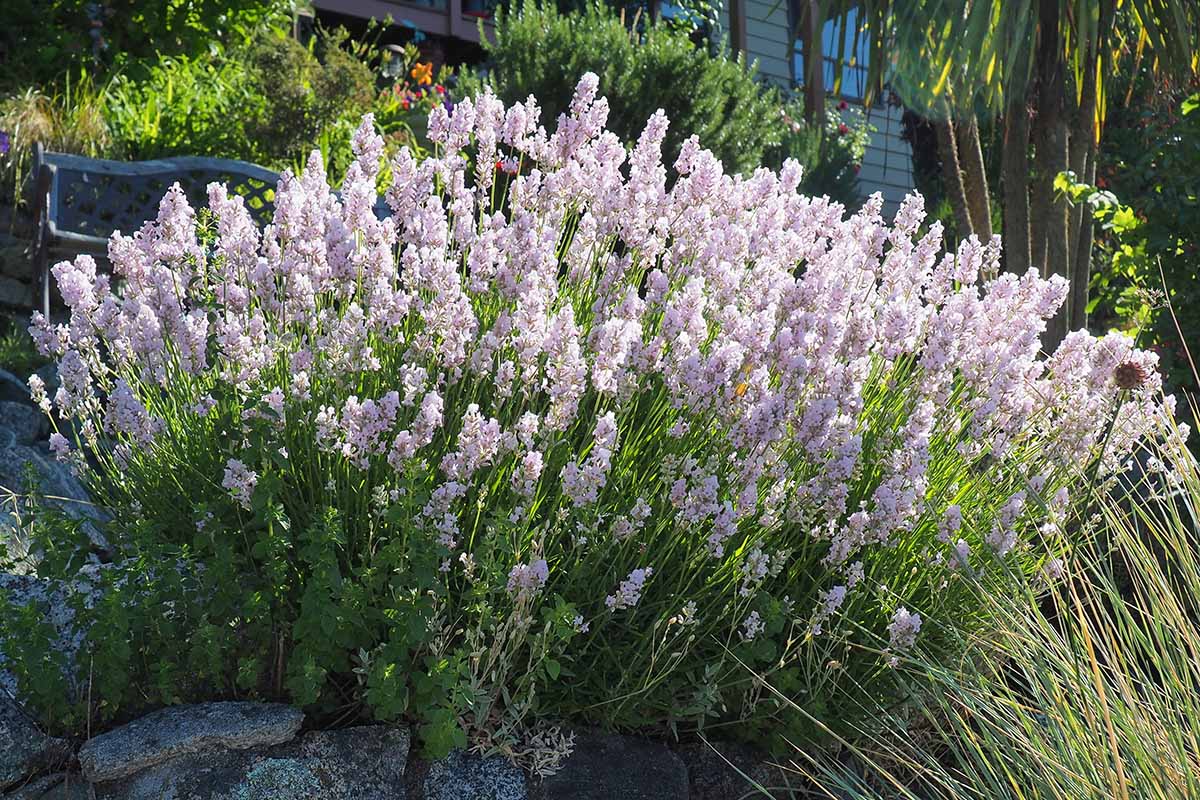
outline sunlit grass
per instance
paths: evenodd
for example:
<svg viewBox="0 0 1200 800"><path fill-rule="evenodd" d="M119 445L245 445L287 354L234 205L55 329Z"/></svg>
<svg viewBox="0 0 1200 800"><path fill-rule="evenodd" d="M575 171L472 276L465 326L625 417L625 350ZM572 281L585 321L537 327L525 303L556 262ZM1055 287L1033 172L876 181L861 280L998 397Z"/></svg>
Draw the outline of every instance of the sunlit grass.
<svg viewBox="0 0 1200 800"><path fill-rule="evenodd" d="M844 737L840 757L797 750L790 767L813 783L815 796L920 800L971 798L1033 798L1051 800L1200 797L1200 537L1196 525L1200 499L1200 470L1187 452L1154 452L1178 478L1174 491L1153 488L1167 483L1154 474L1134 491L1100 499L1091 530L1082 532L1061 580L1050 587L1035 579L1011 596L981 591L981 601L995 620L994 633L964 643L967 657L950 665L916 656L899 666L913 692L911 706L857 741Z"/></svg>

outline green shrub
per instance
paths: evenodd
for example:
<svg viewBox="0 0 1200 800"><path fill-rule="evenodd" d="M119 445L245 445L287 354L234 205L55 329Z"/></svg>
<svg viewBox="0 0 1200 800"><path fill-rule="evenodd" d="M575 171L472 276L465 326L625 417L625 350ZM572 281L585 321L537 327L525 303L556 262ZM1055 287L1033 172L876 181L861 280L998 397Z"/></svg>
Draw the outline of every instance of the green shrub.
<svg viewBox="0 0 1200 800"><path fill-rule="evenodd" d="M248 137L244 120L263 105L260 89L242 62L219 51L196 57L182 56L167 57L117 76L107 88L105 112L119 158L144 160L184 154L258 160L253 141Z"/></svg>
<svg viewBox="0 0 1200 800"><path fill-rule="evenodd" d="M1098 325L1139 331L1140 340L1159 351L1169 378L1176 385L1197 391L1191 360L1200 355L1200 213L1200 94L1193 82L1190 96L1179 91L1164 94L1161 108L1137 106L1118 112L1106 135L1104 162L1098 172L1097 185L1118 197L1128 217L1118 231L1110 225L1099 232L1091 308Z"/></svg>
<svg viewBox="0 0 1200 800"><path fill-rule="evenodd" d="M802 103L795 101L784 107L782 115L785 126L785 133L780 143L764 152L764 164L779 169L787 158L794 158L805 168L800 188L806 193L815 196L827 196L849 208L855 208L860 199L858 174L864 154L874 128L867 123L862 111L843 102L829 108L823 127L808 124L802 117Z"/></svg>
<svg viewBox="0 0 1200 800"><path fill-rule="evenodd" d="M207 52L212 45L240 45L251 40L264 24L286 20L291 4L278 0L163 0L154 3L137 0L6 0L0 35L0 63L5 64L0 76L0 94L9 88L35 85L48 88L65 73L83 68L104 79L111 68L120 68L165 56L195 57Z"/></svg>
<svg viewBox="0 0 1200 800"><path fill-rule="evenodd" d="M119 296L86 256L54 267L71 324L57 327L35 314L35 341L61 363L56 417L76 424L50 441L114 515L102 600L75 612L91 624L73 671L33 667L20 679L54 723L111 718L153 705L230 695L289 699L330 724L356 716L412 720L433 753L470 739L514 756L529 752L528 731L561 719L678 735L709 726L746 739L809 741L874 723L873 707L906 699L891 664L916 643L950 660L981 620L973 574L1035 573L1061 546L1080 472L1109 475L1163 414L1153 359L1122 336L1071 335L1050 359L1041 359L1038 335L1067 291L1063 280L998 273L999 248L968 241L939 259L940 234L920 235L922 201L910 197L889 227L873 203L848 220L835 205L798 194L798 169L726 176L713 155L686 144L675 175L661 161L666 119L656 115L631 155L602 124L596 76L587 75L560 132L546 139L533 103L507 109L490 93L429 116L438 155L419 162L403 150L393 162L389 222L371 213L385 143L366 122L353 137L357 160L337 202L316 162L277 194L275 223L261 237L238 200L215 189L200 220L174 190L137 240L115 237L110 250L124 282ZM15 611L0 616L4 652L45 652L45 629ZM746 672L747 664L806 705L797 716Z"/></svg>
<svg viewBox="0 0 1200 800"><path fill-rule="evenodd" d="M114 135L124 155L134 160L185 154L242 159L278 168L306 158L326 129L335 127L340 119L357 119L370 108L375 96L374 77L370 69L341 47L345 34L336 33L320 39L322 58L281 31L265 30L248 47L220 50L194 58L168 58L118 76L108 93L108 115ZM345 169L346 160L330 166Z"/></svg>
<svg viewBox="0 0 1200 800"><path fill-rule="evenodd" d="M141 160L187 155L240 159L278 170L301 170L313 149L321 152L332 180L339 181L353 157L348 142L363 113L372 112L391 152L406 143L422 153L424 122L429 110L445 100L445 87L432 81L432 69L422 73L422 82L410 76L420 54L412 47L397 57L402 63L396 76L377 79L370 65L371 43L351 40L343 30L319 31L310 48L300 44L281 29L263 28L248 46L224 47L215 42L201 55L166 56L132 64L101 85L83 73L67 76L53 95L33 88L0 100L0 127L8 150L0 153L0 189L15 199L28 178L30 145L41 140L49 149L103 158Z"/></svg>
<svg viewBox="0 0 1200 800"><path fill-rule="evenodd" d="M777 92L755 81L755 68L699 49L686 34L658 24L645 24L640 31L631 31L608 5L592 4L575 13L561 13L551 5L524 0L509 11L497 11L494 43L484 44L489 64L485 74L467 72L460 76L460 93L472 97L488 84L505 103L521 102L531 95L540 99L548 128L568 108L576 83L584 73L592 72L600 78L600 90L609 100L608 127L626 143L635 143L648 118L658 109L663 109L672 123L664 147L664 161L671 165L686 137L697 134L703 146L715 153L729 171L748 171L762 164L764 152L779 145L785 133Z"/></svg>

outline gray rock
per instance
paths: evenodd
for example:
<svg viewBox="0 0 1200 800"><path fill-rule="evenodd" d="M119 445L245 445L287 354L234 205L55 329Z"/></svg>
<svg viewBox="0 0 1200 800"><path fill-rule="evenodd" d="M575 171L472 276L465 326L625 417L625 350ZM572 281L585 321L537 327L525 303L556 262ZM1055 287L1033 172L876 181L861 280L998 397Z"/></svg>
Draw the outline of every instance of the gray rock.
<svg viewBox="0 0 1200 800"><path fill-rule="evenodd" d="M432 763L423 783L423 793L425 800L526 800L527 790L524 773L505 759L498 757L485 758L461 751L454 751L444 758Z"/></svg>
<svg viewBox="0 0 1200 800"><path fill-rule="evenodd" d="M46 416L37 408L27 403L11 401L0 401L0 427L12 432L17 442L21 444L31 444L41 438L47 432L48 424Z"/></svg>
<svg viewBox="0 0 1200 800"><path fill-rule="evenodd" d="M31 284L12 278L0 276L0 305L27 310L33 306L33 288Z"/></svg>
<svg viewBox="0 0 1200 800"><path fill-rule="evenodd" d="M763 754L748 746L730 743L696 744L682 746L677 752L688 770L690 800L760 800L766 796L779 799L805 796L799 777L769 762ZM770 793L765 795L755 785Z"/></svg>
<svg viewBox="0 0 1200 800"><path fill-rule="evenodd" d="M102 519L103 515L91 502L86 491L67 465L59 461L44 447L18 443L0 450L0 484L15 491L27 491L26 480L27 469L31 468L39 490L49 498L59 503L68 513L93 519Z"/></svg>
<svg viewBox="0 0 1200 800"><path fill-rule="evenodd" d="M687 769L677 755L663 744L614 734L588 734L576 735L574 750L557 773L546 778L543 786L547 800L607 800L612 797L627 800L687 800L689 794Z"/></svg>
<svg viewBox="0 0 1200 800"><path fill-rule="evenodd" d="M177 757L217 749L239 750L288 742L295 736L303 720L303 711L287 705L245 702L216 702L203 704L172 707L159 710L126 725L91 739L79 750L79 762L84 776L93 783L117 780Z"/></svg>
<svg viewBox="0 0 1200 800"><path fill-rule="evenodd" d="M69 755L69 748L66 742L46 735L6 696L0 695L0 792L19 783L40 769L53 765L66 759Z"/></svg>
<svg viewBox="0 0 1200 800"><path fill-rule="evenodd" d="M73 670L75 659L84 639L85 631L76 621L72 600L78 599L85 607L91 607L99 599L101 591L100 573L109 566L85 565L74 580L67 582L44 579L33 576L0 573L0 592L5 593L11 603L19 607L34 606L56 634L52 645L55 651L63 655L68 670ZM7 662L4 652L0 652L0 692L19 698L15 677L5 669ZM67 684L72 700L80 700L84 687Z"/></svg>
<svg viewBox="0 0 1200 800"><path fill-rule="evenodd" d="M4 369L0 369L0 401L31 402L31 396L27 385L23 379Z"/></svg>
<svg viewBox="0 0 1200 800"><path fill-rule="evenodd" d="M270 747L189 754L154 766L122 781L95 785L97 800L323 800L406 800L405 771L410 743L408 730L377 725L327 732L311 732L297 740Z"/></svg>
<svg viewBox="0 0 1200 800"><path fill-rule="evenodd" d="M108 517L101 509L92 503L86 491L67 465L56 460L44 446L32 446L18 443L0 447L0 498L5 504L2 510L15 514L18 519L0 519L0 543L9 549L8 557L20 560L28 558L36 561L38 554L30 552L30 544L19 519L28 515L28 503L16 497L35 487L45 498L47 505L60 509L69 516L83 520L85 532L97 549L108 550L108 545L97 526ZM37 486L29 487L27 477L31 477Z"/></svg>
<svg viewBox="0 0 1200 800"><path fill-rule="evenodd" d="M3 796L3 800L91 800L90 786L79 774L69 773L57 773L38 778Z"/></svg>
<svg viewBox="0 0 1200 800"><path fill-rule="evenodd" d="M55 642L55 649L72 655L78 649L79 640L65 633L72 627L73 613L66 605L60 587L51 581L28 575L17 575L0 573L0 590L13 605L20 607L36 606L38 611L46 618L59 636L59 640ZM7 659L0 651L0 696L16 697L18 688L14 676L5 670Z"/></svg>
<svg viewBox="0 0 1200 800"><path fill-rule="evenodd" d="M24 283L32 282L34 275L34 262L29 253L30 245L26 242L20 242L6 237L0 240L0 275L12 278Z"/></svg>

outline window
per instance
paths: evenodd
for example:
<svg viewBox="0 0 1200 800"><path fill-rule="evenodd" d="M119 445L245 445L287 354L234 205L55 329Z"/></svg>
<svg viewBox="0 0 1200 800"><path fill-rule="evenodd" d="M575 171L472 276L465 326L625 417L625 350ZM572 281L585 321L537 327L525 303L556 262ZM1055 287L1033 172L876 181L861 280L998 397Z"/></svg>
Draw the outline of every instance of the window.
<svg viewBox="0 0 1200 800"><path fill-rule="evenodd" d="M825 23L822 33L822 48L824 59L823 85L829 93L833 90L839 53L843 59L842 80L839 96L860 100L865 96L869 50L869 43L865 33L858 33L859 24L857 9L851 9L846 15L844 20L830 20ZM802 82L805 73L803 45L799 39L794 43L793 56L793 76L797 83ZM842 41L839 48L838 36L840 32Z"/></svg>

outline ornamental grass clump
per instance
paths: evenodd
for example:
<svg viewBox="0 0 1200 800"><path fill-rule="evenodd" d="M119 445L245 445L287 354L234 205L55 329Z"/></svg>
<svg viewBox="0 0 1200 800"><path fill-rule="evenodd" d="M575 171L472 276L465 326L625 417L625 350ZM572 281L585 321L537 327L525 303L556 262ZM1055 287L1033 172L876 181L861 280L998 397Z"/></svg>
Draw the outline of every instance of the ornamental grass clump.
<svg viewBox="0 0 1200 800"><path fill-rule="evenodd" d="M861 800L1002 800L1021 798L1045 800L1175 800L1200 797L1200 531L1200 467L1187 449L1172 445L1148 448L1140 460L1147 466L1136 490L1098 498L1090 532L1073 541L1070 556L1056 568L1061 574L1051 588L1038 576L1015 583L1010 593L981 595L994 625L990 633L961 643L968 656L950 664L915 650L900 668L916 700L902 715L879 710L889 721L851 742L837 760L816 752L796 752L790 762L793 780L814 782L813 795Z"/></svg>
<svg viewBox="0 0 1200 800"><path fill-rule="evenodd" d="M53 268L71 319L62 326L35 319L35 338L60 364L55 447L114 513L105 595L80 612L93 625L75 668L103 716L204 695L288 698L328 725L360 716L413 719L430 752L470 742L536 761L569 741L547 725L562 720L672 733L721 725L723 735L809 737L859 724L863 702L901 696L891 663L914 643L945 652L980 620L971 579L1012 570L1031 574L1056 555L1081 474L1109 475L1161 414L1154 358L1123 336L1071 335L1051 359L1039 360L1039 334L1067 290L1061 279L995 274L999 243L970 240L942 255L940 225L919 236L923 203L911 196L889 227L877 196L850 218L838 204L798 194L799 166L733 177L691 138L669 172L659 156L668 120L654 114L631 153L605 127L607 105L588 74L551 135L539 126L535 100L507 108L489 93L429 116L435 155L419 162L405 149L391 161L390 219L372 214L383 145L367 117L352 141L356 159L335 197L318 158L280 182L273 225L257 231L240 198L210 186L210 212L195 213L177 188L164 197L157 220L110 241L113 281L84 256ZM792 715L745 666L806 707ZM1119 389L1113 370L1139 364L1142 386ZM955 636L929 620L953 620Z"/></svg>

